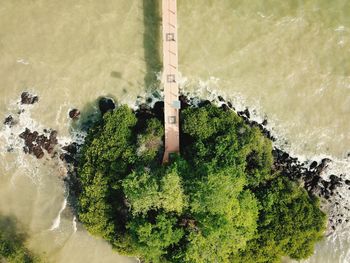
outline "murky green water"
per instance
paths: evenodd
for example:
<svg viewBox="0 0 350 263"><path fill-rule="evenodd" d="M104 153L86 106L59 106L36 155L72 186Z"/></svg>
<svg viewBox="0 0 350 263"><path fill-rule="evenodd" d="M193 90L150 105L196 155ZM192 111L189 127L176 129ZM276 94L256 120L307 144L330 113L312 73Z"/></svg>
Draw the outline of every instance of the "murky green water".
<svg viewBox="0 0 350 263"><path fill-rule="evenodd" d="M78 223L76 230L69 208L64 208L65 192L55 161L49 160L38 161L22 153L19 141L16 136L26 127L40 129L48 127L58 130L62 140L69 137L70 122L66 112L72 107L83 108L101 95L112 95L122 102L133 103L137 95L143 95L149 83L159 69L159 63L152 37L155 31L153 17L143 11L150 9L150 0L78 0L74 1L64 0L0 0L0 119L18 110L17 100L24 89L40 95L39 103L25 108L25 113L20 115L19 124L11 130L0 126L0 214L14 215L27 229L30 234L29 244L35 251L44 252L51 262L129 262L114 253L105 242L90 237ZM226 0L178 0L180 69L183 77L182 88L208 96L216 92L230 98L239 109L246 106L254 110L256 119L268 115L270 129L281 138L289 142L285 146L283 140L277 142L298 155L310 158L317 156L330 156L337 160L332 170L347 174L350 166L346 156L350 148L350 2L345 0L326 1L322 0L299 1L295 0L244 1ZM349 262L348 226L344 226L319 245L311 262L323 263ZM16 147L13 152L7 153L7 147L10 143Z"/></svg>

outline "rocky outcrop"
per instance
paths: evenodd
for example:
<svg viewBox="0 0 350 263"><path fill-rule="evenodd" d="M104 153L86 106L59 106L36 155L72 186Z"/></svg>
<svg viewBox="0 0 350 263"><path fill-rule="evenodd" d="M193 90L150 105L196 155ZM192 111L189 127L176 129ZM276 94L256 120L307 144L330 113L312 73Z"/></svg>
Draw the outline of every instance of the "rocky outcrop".
<svg viewBox="0 0 350 263"><path fill-rule="evenodd" d="M76 153L77 155L79 145L75 142L72 143L62 147L62 151L63 151L60 155L60 159L68 164L72 164L73 166L77 166L78 164L77 158Z"/></svg>
<svg viewBox="0 0 350 263"><path fill-rule="evenodd" d="M39 101L39 97L35 95L33 95L27 92L23 92L21 95L21 104L33 104Z"/></svg>
<svg viewBox="0 0 350 263"><path fill-rule="evenodd" d="M31 131L27 128L26 127L25 131L20 134L19 137L23 139L24 141L25 146L23 148L24 152L28 154L32 154L38 158L39 159L43 158L45 154L44 150L49 154L53 154L55 146L56 146L58 142L57 137L57 131L54 130L50 131L48 136L44 134L40 134L36 131Z"/></svg>

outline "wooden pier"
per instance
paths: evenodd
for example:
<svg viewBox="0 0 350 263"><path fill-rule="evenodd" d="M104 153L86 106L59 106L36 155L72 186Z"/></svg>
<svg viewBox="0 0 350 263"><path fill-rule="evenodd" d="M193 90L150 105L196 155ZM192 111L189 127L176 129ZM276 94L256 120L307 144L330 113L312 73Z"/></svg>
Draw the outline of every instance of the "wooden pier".
<svg viewBox="0 0 350 263"><path fill-rule="evenodd" d="M178 70L178 55L177 22L177 0L162 0L162 23L163 45L163 74L162 81L164 89L164 108L165 140L165 150L163 159L163 163L169 162L169 155L172 153L177 153L180 151L179 130L179 117L180 103L178 99L179 97Z"/></svg>

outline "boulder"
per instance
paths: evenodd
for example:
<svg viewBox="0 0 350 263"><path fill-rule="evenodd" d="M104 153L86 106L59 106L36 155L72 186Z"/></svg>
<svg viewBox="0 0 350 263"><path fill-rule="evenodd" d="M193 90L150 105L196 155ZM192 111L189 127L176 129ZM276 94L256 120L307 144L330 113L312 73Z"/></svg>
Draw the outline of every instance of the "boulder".
<svg viewBox="0 0 350 263"><path fill-rule="evenodd" d="M74 120L78 119L80 115L80 111L79 110L74 108L73 110L72 108L69 112L69 117Z"/></svg>
<svg viewBox="0 0 350 263"><path fill-rule="evenodd" d="M63 150L73 155L77 153L77 150L78 146L76 142L74 142L70 144L62 147L62 151Z"/></svg>
<svg viewBox="0 0 350 263"><path fill-rule="evenodd" d="M105 97L101 97L98 103L100 111L102 114L102 115L109 111L110 111L114 110L116 106L114 100L110 98Z"/></svg>
<svg viewBox="0 0 350 263"><path fill-rule="evenodd" d="M39 159L41 159L44 155L44 153L42 149L39 145L37 145L32 148L32 153Z"/></svg>
<svg viewBox="0 0 350 263"><path fill-rule="evenodd" d="M310 166L310 169L313 169L317 167L317 162L315 161L313 161Z"/></svg>
<svg viewBox="0 0 350 263"><path fill-rule="evenodd" d="M188 98L186 97L188 96L186 96L182 94L182 95L179 96L179 100L181 104L181 109L184 109L190 106L190 102Z"/></svg>
<svg viewBox="0 0 350 263"><path fill-rule="evenodd" d="M37 102L38 102L39 98L37 97L39 96L33 95L27 92L23 92L21 95L21 104L33 104Z"/></svg>
<svg viewBox="0 0 350 263"><path fill-rule="evenodd" d="M224 111L228 111L231 109L226 105L228 104L222 104L221 107L222 110Z"/></svg>
<svg viewBox="0 0 350 263"><path fill-rule="evenodd" d="M217 97L220 102L225 102L224 98L221 96L219 96Z"/></svg>

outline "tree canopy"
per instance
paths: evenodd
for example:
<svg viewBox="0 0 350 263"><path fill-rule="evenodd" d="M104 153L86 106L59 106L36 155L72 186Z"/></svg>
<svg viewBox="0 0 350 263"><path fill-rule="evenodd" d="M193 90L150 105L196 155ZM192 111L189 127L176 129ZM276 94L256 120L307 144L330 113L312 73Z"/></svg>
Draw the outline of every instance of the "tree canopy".
<svg viewBox="0 0 350 263"><path fill-rule="evenodd" d="M44 262L40 258L27 249L24 244L25 240L25 235L21 232L18 229L14 222L13 218L1 216L0 217L0 262L4 262L1 259L5 259L9 263L35 263Z"/></svg>
<svg viewBox="0 0 350 263"><path fill-rule="evenodd" d="M325 214L320 210L318 200L292 181L272 171L272 142L264 137L258 128L249 126L234 111L225 111L212 105L200 107L189 107L181 112L181 156L175 156L170 164L162 165L163 143L164 130L161 120L152 115L142 118L126 106L121 106L111 112L106 113L101 121L91 128L81 151L78 172L80 187L78 202L79 219L93 235L104 237L120 253L141 258L145 262L189 262L193 263L220 262L278 262L283 255L296 259L306 258L312 254L315 242L321 240L325 227Z"/></svg>

